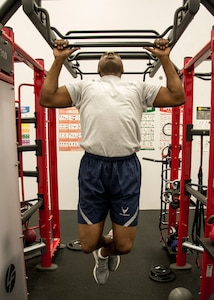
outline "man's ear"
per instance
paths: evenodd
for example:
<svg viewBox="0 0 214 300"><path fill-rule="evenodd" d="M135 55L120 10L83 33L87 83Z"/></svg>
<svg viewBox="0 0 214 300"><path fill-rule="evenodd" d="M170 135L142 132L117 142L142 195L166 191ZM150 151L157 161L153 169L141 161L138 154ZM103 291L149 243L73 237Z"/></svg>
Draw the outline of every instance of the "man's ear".
<svg viewBox="0 0 214 300"><path fill-rule="evenodd" d="M101 76L100 68L98 64L97 73Z"/></svg>
<svg viewBox="0 0 214 300"><path fill-rule="evenodd" d="M124 72L124 68L122 63L121 70L121 76Z"/></svg>

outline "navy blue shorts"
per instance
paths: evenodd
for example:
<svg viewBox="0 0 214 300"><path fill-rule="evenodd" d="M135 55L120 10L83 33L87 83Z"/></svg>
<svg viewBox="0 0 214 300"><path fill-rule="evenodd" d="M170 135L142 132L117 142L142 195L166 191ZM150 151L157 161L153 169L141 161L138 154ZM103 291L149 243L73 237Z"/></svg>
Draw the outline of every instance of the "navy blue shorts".
<svg viewBox="0 0 214 300"><path fill-rule="evenodd" d="M79 172L79 193L78 216L78 222L81 224L95 224L104 220L109 212L111 219L116 224L128 227L137 225L139 210L139 201L141 181L141 166L138 158L136 154L124 157L112 157L112 158L94 155L89 153L85 153L81 160Z"/></svg>

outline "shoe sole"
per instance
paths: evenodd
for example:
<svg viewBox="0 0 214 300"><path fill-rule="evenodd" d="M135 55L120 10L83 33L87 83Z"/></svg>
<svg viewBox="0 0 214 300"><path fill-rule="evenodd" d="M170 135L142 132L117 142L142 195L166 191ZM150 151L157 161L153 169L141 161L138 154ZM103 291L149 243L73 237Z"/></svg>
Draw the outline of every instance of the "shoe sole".
<svg viewBox="0 0 214 300"><path fill-rule="evenodd" d="M95 260L95 265L93 271L93 276L96 282L99 284L99 283L96 276L96 267L98 263L98 257L96 251L93 251L93 255Z"/></svg>

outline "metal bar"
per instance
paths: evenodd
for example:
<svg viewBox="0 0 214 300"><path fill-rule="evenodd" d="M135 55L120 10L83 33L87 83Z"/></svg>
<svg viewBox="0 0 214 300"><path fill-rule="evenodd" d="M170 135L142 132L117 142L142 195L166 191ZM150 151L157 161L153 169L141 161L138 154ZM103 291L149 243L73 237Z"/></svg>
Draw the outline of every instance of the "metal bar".
<svg viewBox="0 0 214 300"><path fill-rule="evenodd" d="M170 180L173 181L178 179L179 168L180 162L179 154L180 150L180 144L179 146L180 140L180 107L176 107L172 108L172 114L171 118L172 123L171 142L171 159ZM169 206L168 225L168 235L169 235L171 231L171 227L176 228L177 222L177 210L172 207L172 205Z"/></svg>
<svg viewBox="0 0 214 300"><path fill-rule="evenodd" d="M4 81L10 84L13 84L14 82L14 81L13 77L5 74L1 72L0 73L0 80Z"/></svg>
<svg viewBox="0 0 214 300"><path fill-rule="evenodd" d="M214 137L213 139L214 131L214 121L213 123L214 117L214 26L211 32L211 41L210 45L211 55L211 92L210 115L210 139L209 156L208 175L207 196L206 217L204 235L204 239L209 238L209 234L212 229L212 224L207 224L207 219L212 215L214 215L214 167L213 169L214 163ZM214 292L214 277L213 273L214 267L214 261L210 256L207 251L204 251L202 262L202 275L200 291L200 300L207 300ZM212 276L209 275L207 271L212 270Z"/></svg>
<svg viewBox="0 0 214 300"><path fill-rule="evenodd" d="M150 53L143 51L144 52L134 51L130 52L124 51L117 51L117 54L123 59L131 59L138 60L138 59L142 60L147 59L156 60L156 57L152 56ZM78 60L96 60L100 59L100 56L103 55L104 52L79 52L69 57L69 61Z"/></svg>
<svg viewBox="0 0 214 300"><path fill-rule="evenodd" d="M210 1L205 0L201 0L201 2L208 10L213 16L214 14L214 4Z"/></svg>
<svg viewBox="0 0 214 300"><path fill-rule="evenodd" d="M42 242L29 246L24 248L24 254L26 254L26 253L41 249L46 247L45 243L41 241Z"/></svg>
<svg viewBox="0 0 214 300"><path fill-rule="evenodd" d="M159 33L157 31L153 30L143 30L139 29L141 30L86 30L70 31L66 33L65 37L70 35L73 34L92 34L90 33L97 34L103 33L105 34L114 33L114 34L123 33L121 34L128 33L153 33L153 37L155 36L159 36ZM51 29L53 29L58 35L59 31L55 28L51 27Z"/></svg>
<svg viewBox="0 0 214 300"><path fill-rule="evenodd" d="M176 11L174 15L174 24L173 29L170 33L168 37L169 40L172 41L171 48L172 49L175 45L193 19L200 7L200 0L187 0L183 9L182 7L177 10ZM154 77L154 76L160 67L161 65L159 58L158 61L153 64L153 68L151 72L150 73L150 77Z"/></svg>
<svg viewBox="0 0 214 300"><path fill-rule="evenodd" d="M33 69L35 68L41 71L42 71L42 66L26 52L19 46L15 43L14 46L15 53L14 54L15 61L18 61L23 62L31 68Z"/></svg>
<svg viewBox="0 0 214 300"><path fill-rule="evenodd" d="M33 177L38 178L38 171L23 171L22 174L23 172L22 176L27 177Z"/></svg>
<svg viewBox="0 0 214 300"><path fill-rule="evenodd" d="M21 145L17 146L17 148L18 152L25 152L36 151L38 149L38 145Z"/></svg>
<svg viewBox="0 0 214 300"><path fill-rule="evenodd" d="M210 132L210 130L208 129L193 129L193 124L187 124L186 133L186 139L187 141L191 141L193 140L193 136L209 136Z"/></svg>
<svg viewBox="0 0 214 300"><path fill-rule="evenodd" d="M22 3L23 9L25 13L43 37L52 49L53 47L53 43L56 38L56 36L52 30L51 30L49 17L48 12L44 9L39 8L36 2L32 0L22 0ZM65 60L64 65L74 78L78 77L72 64L67 61L69 60Z"/></svg>
<svg viewBox="0 0 214 300"><path fill-rule="evenodd" d="M149 72L141 71L143 72L126 72L126 71L122 74L126 75L124 74L129 75L142 75L149 74ZM86 72L78 70L80 71L77 73L77 74L81 76L84 75L96 75L99 73L95 72Z"/></svg>
<svg viewBox="0 0 214 300"><path fill-rule="evenodd" d="M190 71L185 69L184 78L184 88L186 96L186 103L183 110L183 130L182 137L183 135L182 150L182 162L181 169L180 192L180 212L179 216L178 237L178 249L176 259L176 266L181 268L186 266L186 254L183 250L182 245L183 240L188 236L188 223L189 211L190 195L185 192L185 187L186 183L190 180L191 176L191 165L192 145L192 141L186 141L187 128L186 124L192 124L193 112L193 92L194 72L193 67ZM184 62L184 66L187 64L190 58L185 58Z"/></svg>
<svg viewBox="0 0 214 300"><path fill-rule="evenodd" d="M47 168L48 170L47 155L47 150L46 139L47 141L46 132L46 109L40 106L39 102L40 96L41 87L44 81L44 71L39 71L35 69L34 74L34 81L35 103L35 113L36 111L38 125L36 129L36 140L41 141L41 155L37 156L37 165L39 174L38 189L38 195L43 198L44 203L43 207L39 211L39 215L40 219L39 221L40 233L41 239L45 241L46 245L46 251L42 255L42 267L47 268L51 267L52 263L51 250L50 252L51 238L51 229L49 216L50 210L49 206L48 177ZM44 67L44 61L41 59L37 61Z"/></svg>
<svg viewBox="0 0 214 300"><path fill-rule="evenodd" d="M82 75L93 75L98 73L96 72L85 72L81 70L80 69L80 65L79 61L86 60L99 60L101 56L105 52L95 52L91 51L93 52L79 52L69 57L68 60L76 61L77 62L74 66L77 71L77 75L78 73L82 78ZM132 52L124 51L117 51L118 55L119 54L123 61L126 60L146 60L150 62L156 60L156 57L147 52L141 51L143 52L135 51L130 51ZM137 75L142 75L149 74L150 66L143 71L124 71L124 74Z"/></svg>
<svg viewBox="0 0 214 300"><path fill-rule="evenodd" d="M193 244L189 242L183 242L182 245L184 247L192 250L196 250L195 251L203 253L204 251L203 247L202 246L198 246Z"/></svg>
<svg viewBox="0 0 214 300"><path fill-rule="evenodd" d="M22 118L21 121L22 124L36 124L36 120L37 121L35 117L30 117L26 118Z"/></svg>
<svg viewBox="0 0 214 300"><path fill-rule="evenodd" d="M43 203L43 199L42 198L38 198L40 199L37 199L37 203L36 203L22 215L21 220L22 220L22 224L24 224L38 209L42 207Z"/></svg>
<svg viewBox="0 0 214 300"><path fill-rule="evenodd" d="M190 184L186 184L185 186L185 190L191 195L193 196L198 200L204 205L208 204L207 203L207 197L206 197L197 190L193 189Z"/></svg>
<svg viewBox="0 0 214 300"><path fill-rule="evenodd" d="M110 48L115 47L120 48L124 48L128 47L135 48L139 47L140 48L144 48L145 46L152 47L154 46L154 43L143 41L145 42L139 41L134 41L136 42L130 41L117 42L119 41L115 42L76 42L68 45L68 47L76 47L85 48L83 47L90 48Z"/></svg>
<svg viewBox="0 0 214 300"><path fill-rule="evenodd" d="M4 26L7 22L17 10L17 9L21 6L22 2L21 0L6 0L8 1L3 1L3 2L0 6L0 23Z"/></svg>
<svg viewBox="0 0 214 300"><path fill-rule="evenodd" d="M23 0L23 8L25 12L43 36L52 48L53 47L53 43L56 38L54 31L55 30L61 38L72 39L72 37L68 35L64 36L56 29L53 26L51 30L49 17L48 12L44 9L37 6L35 2L27 0ZM174 16L174 24L172 30L172 26L167 29L164 34L155 36L151 35L147 35L146 37L161 37L170 30L169 38L170 44L175 44L178 39L186 28L198 10L200 5L200 0L190 0L185 3L185 5L177 9ZM109 47L142 47L149 46L153 47L155 43L145 42L109 42L88 42L84 43L78 42L69 46L86 47L90 48L97 47ZM108 38L108 34L105 37L98 35L97 37L93 36L86 37L82 36L79 36L80 39L97 38ZM69 65L70 71L75 78L77 76L76 72L74 75L75 68ZM109 37L114 38L125 38L125 35L115 36L109 35ZM99 31L99 33L103 33L107 34L112 33L111 31ZM137 38L135 36L132 35L131 38ZM125 31L122 34L131 32ZM82 31L82 33L86 33L88 31ZM67 59L64 64L68 64ZM91 33L95 33L95 31L91 31ZM157 62L156 65L161 64ZM69 34L72 32L70 30ZM114 32L116 35L116 30ZM81 33L75 32L79 34ZM127 36L130 37L130 35Z"/></svg>
<svg viewBox="0 0 214 300"><path fill-rule="evenodd" d="M49 180L50 198L52 218L52 234L54 239L56 239L60 240L60 223L59 206L58 179L58 163L57 158L58 160L57 153L57 134L56 127L57 129L56 120L56 110L54 109L48 109L48 137L49 169Z"/></svg>
<svg viewBox="0 0 214 300"><path fill-rule="evenodd" d="M193 65L195 68L201 64L204 61L208 59L210 59L211 49L211 44L209 41L194 57L190 59L188 63L186 64L184 68L186 69L190 69ZM184 71L184 69L183 68L180 72L180 75L183 75Z"/></svg>
<svg viewBox="0 0 214 300"><path fill-rule="evenodd" d="M191 134L194 136L203 136L201 135L205 136L209 136L210 134L210 130L208 129L193 129L192 131L191 129Z"/></svg>
<svg viewBox="0 0 214 300"><path fill-rule="evenodd" d="M23 146L22 140L22 136L21 113L21 92L24 86L25 87L33 87L33 84L25 83L18 85L18 99L16 102L18 103L17 112L17 138L18 144L19 146ZM21 189L22 200L25 200L24 181L24 172L26 176L26 172L23 171L23 156L22 152L24 151L19 151L17 148L18 152L19 168L19 173ZM38 179L38 173L37 175L37 181ZM36 149L35 149L36 151L38 150Z"/></svg>
<svg viewBox="0 0 214 300"><path fill-rule="evenodd" d="M164 163L164 160L160 160L149 158L144 157L141 159L153 162Z"/></svg>
<svg viewBox="0 0 214 300"><path fill-rule="evenodd" d="M173 27L174 26L170 26L161 34L153 30L112 30L84 31L69 31L66 35L62 35L56 28L52 27L51 28L60 38L65 39L88 39L86 40L95 39L152 39L163 38ZM89 33L93 33L96 35L89 35ZM74 36L74 34L77 35L78 33L78 36ZM86 35L81 35L84 33ZM102 35L98 34L102 33ZM143 35L141 34L144 33Z"/></svg>

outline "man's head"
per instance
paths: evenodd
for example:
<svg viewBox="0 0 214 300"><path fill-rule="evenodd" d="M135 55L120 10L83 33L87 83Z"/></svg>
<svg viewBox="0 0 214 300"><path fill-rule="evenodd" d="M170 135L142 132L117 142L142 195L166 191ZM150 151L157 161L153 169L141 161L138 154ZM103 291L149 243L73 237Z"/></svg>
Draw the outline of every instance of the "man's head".
<svg viewBox="0 0 214 300"><path fill-rule="evenodd" d="M117 53L113 52L105 52L100 58L98 65L98 73L99 73L101 77L105 75L114 75L120 77L123 73L124 72L123 65L121 58Z"/></svg>

